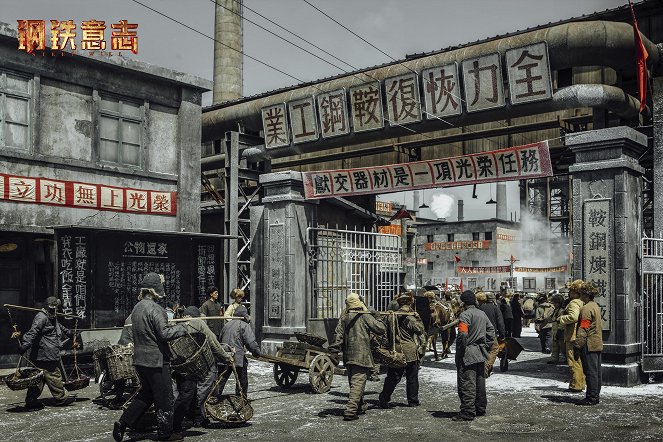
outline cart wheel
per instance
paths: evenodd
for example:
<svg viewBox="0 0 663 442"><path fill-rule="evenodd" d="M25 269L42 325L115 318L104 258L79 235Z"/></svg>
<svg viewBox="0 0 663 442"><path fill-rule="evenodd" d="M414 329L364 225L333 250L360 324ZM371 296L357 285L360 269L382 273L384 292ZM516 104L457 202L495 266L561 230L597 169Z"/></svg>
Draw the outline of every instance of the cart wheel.
<svg viewBox="0 0 663 442"><path fill-rule="evenodd" d="M290 388L295 382L297 378L298 374L298 370L290 366L282 364L274 364L273 372L275 381L277 384L279 386L286 389Z"/></svg>
<svg viewBox="0 0 663 442"><path fill-rule="evenodd" d="M330 390L333 378L334 370L334 365L329 357L324 354L318 354L312 361L309 370L309 381L311 386L316 393L325 393Z"/></svg>
<svg viewBox="0 0 663 442"><path fill-rule="evenodd" d="M508 368L509 362L507 357L505 356L500 359L500 371L505 372L509 369Z"/></svg>

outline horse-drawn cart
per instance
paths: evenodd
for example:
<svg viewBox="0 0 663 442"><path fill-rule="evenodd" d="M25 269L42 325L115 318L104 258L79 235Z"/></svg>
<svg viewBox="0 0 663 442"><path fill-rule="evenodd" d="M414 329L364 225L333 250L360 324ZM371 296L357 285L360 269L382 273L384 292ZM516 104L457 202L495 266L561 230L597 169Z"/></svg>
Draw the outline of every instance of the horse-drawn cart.
<svg viewBox="0 0 663 442"><path fill-rule="evenodd" d="M317 393L325 393L330 390L334 374L344 374L344 370L337 368L330 357L328 351L322 347L327 339L302 333L296 333L297 338L302 342L285 341L282 346L277 349L276 355L261 355L257 360L274 364L273 371L275 381L279 387L286 389L292 387L296 380L300 371L308 371L311 388Z"/></svg>

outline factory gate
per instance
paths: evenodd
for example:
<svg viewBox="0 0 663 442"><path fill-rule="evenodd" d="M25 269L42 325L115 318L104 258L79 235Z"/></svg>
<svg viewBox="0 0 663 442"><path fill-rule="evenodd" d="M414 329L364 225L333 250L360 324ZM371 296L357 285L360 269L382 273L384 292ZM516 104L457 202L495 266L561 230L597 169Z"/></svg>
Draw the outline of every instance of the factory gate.
<svg viewBox="0 0 663 442"><path fill-rule="evenodd" d="M641 285L641 297L642 313L641 317L642 343L642 371L647 372L663 371L663 239L643 238L642 242Z"/></svg>

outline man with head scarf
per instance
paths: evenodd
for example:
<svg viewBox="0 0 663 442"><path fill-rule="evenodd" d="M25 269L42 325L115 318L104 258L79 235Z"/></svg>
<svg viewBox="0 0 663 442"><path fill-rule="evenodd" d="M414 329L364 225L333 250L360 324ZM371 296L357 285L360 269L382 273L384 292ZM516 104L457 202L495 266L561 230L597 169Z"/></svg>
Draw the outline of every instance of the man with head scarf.
<svg viewBox="0 0 663 442"><path fill-rule="evenodd" d="M233 363L233 358L232 353L225 351L222 345L218 342L217 338L204 321L198 318L201 316L200 311L196 306L188 306L183 313L183 318L191 318L183 324L190 335L200 335L208 343L213 354L217 362L227 364ZM196 389L198 380L175 372L173 379L177 393L178 393L174 405L173 429L174 433L180 433L182 430L182 424L184 417L190 406L196 394ZM208 389L205 395L210 393ZM196 414L200 411L196 409Z"/></svg>
<svg viewBox="0 0 663 442"><path fill-rule="evenodd" d="M344 412L344 420L357 420L359 414L363 414L366 409L363 398L366 382L374 363L371 351L370 334L383 335L387 332L383 323L378 320L379 313L375 312L371 314L365 313L368 309L356 293L350 293L345 300L346 308L339 319L329 351L334 361L338 361L338 354L342 351L344 364L346 368L350 387L348 402Z"/></svg>
<svg viewBox="0 0 663 442"><path fill-rule="evenodd" d="M63 337L73 338L72 332L61 325L57 318L57 309L61 304L59 299L51 296L46 299L46 307L41 309L36 315L29 331L25 333L22 344L19 348L19 352L23 354L30 350L29 358L36 367L43 371L43 380L37 385L28 388L25 401L25 407L29 409L38 409L44 406L37 400L42 392L45 382L56 401L56 405L62 406L69 405L75 401L75 397L65 395L62 374L60 368L60 353Z"/></svg>
<svg viewBox="0 0 663 442"><path fill-rule="evenodd" d="M233 301L228 307L225 311L223 316L227 318L234 316L237 308L241 306L245 296L245 292L239 288L235 288L230 292L230 297Z"/></svg>
<svg viewBox="0 0 663 442"><path fill-rule="evenodd" d="M461 294L460 299L463 305L463 311L459 317L455 362L457 367L458 392L461 404L459 413L451 419L455 421L471 421L477 416L482 416L486 414L487 400L485 386L485 362L495 339L495 331L490 321L484 312L476 308L476 297L473 291L467 290Z"/></svg>
<svg viewBox="0 0 663 442"><path fill-rule="evenodd" d="M239 382L244 395L248 397L248 360L244 354L246 346L254 357L260 357L261 353L253 331L250 325L250 319L246 307L242 305L235 310L234 315L240 319L231 319L224 327L221 333L220 339L221 343L227 345L235 351L234 364L237 371ZM218 388L218 394L221 395L227 381L232 373L232 366L228 364L223 372L221 380ZM236 387L236 395L241 393Z"/></svg>
<svg viewBox="0 0 663 442"><path fill-rule="evenodd" d="M535 316L535 330L538 332L541 346L541 352L547 354L551 352L552 336L552 324L550 320L555 309L553 305L549 302L546 294L542 294L538 299Z"/></svg>
<svg viewBox="0 0 663 442"><path fill-rule="evenodd" d="M127 427L132 427L151 405L155 405L157 420L157 440L177 441L182 440L181 434L173 433L173 395L169 355L167 341L186 335L183 325L168 325L166 310L156 302L165 296L162 276L155 273L147 273L141 283L138 302L134 307L131 314L131 320L134 349L134 363L140 382L140 390L116 423L114 423L113 436L117 442L122 440Z"/></svg>
<svg viewBox="0 0 663 442"><path fill-rule="evenodd" d="M402 378L406 373L406 393L409 407L415 407L420 405L418 394L419 386L418 375L420 358L418 353L420 344L425 340L425 332L423 323L420 317L411 307L414 299L410 293L405 293L396 298L399 308L390 324L388 331L394 339L395 345L394 351L404 354L407 366L400 368L389 367L382 391L379 396L379 403L382 408L388 408L392 393Z"/></svg>

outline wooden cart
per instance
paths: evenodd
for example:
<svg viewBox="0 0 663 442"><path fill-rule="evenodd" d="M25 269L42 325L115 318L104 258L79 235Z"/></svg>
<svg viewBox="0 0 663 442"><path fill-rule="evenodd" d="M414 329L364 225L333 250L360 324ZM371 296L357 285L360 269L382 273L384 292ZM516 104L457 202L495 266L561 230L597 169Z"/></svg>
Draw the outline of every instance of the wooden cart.
<svg viewBox="0 0 663 442"><path fill-rule="evenodd" d="M317 393L325 393L330 390L334 374L344 374L344 370L337 368L324 348L301 342L285 341L282 347L277 348L277 355L261 355L257 360L274 364L273 370L275 383L280 387L286 389L291 388L297 379L299 371L308 371L311 388Z"/></svg>

